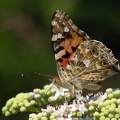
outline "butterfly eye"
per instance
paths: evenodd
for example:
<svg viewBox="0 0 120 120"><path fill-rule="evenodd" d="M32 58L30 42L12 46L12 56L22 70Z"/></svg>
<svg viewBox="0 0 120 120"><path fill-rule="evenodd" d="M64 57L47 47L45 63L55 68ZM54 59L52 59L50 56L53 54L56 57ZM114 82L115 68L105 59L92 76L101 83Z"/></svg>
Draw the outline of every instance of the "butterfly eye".
<svg viewBox="0 0 120 120"><path fill-rule="evenodd" d="M96 48L92 48L90 51L91 54L94 55L98 55L97 49Z"/></svg>
<svg viewBox="0 0 120 120"><path fill-rule="evenodd" d="M106 62L105 60L101 62L101 65L104 67L106 67L108 63L107 64L107 60Z"/></svg>

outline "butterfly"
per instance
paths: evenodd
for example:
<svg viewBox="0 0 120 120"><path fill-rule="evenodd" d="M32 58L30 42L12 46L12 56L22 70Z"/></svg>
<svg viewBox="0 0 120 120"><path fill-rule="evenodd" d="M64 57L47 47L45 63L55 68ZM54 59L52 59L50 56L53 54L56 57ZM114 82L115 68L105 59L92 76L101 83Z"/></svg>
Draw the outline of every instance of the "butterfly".
<svg viewBox="0 0 120 120"><path fill-rule="evenodd" d="M56 64L58 76L53 77L52 80L54 83L61 87L66 88L70 90L81 90L85 88L89 90L97 90L101 88L102 87L102 83L100 83L108 77L115 74L120 71L120 65L119 61L115 58L111 50L112 49L107 48L102 42L96 40L92 40L86 33L77 27L75 25L71 19L70 18L68 14L60 10L56 10L56 11L53 15L51 25L51 31L52 35L51 37L52 41L52 45L55 57Z"/></svg>

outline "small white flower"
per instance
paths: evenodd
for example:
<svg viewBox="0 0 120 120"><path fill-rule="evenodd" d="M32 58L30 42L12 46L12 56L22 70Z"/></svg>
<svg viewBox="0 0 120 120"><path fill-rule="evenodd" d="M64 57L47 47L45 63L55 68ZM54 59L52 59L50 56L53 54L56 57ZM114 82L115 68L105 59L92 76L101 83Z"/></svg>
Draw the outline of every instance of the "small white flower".
<svg viewBox="0 0 120 120"><path fill-rule="evenodd" d="M82 104L79 104L79 110L83 115L87 110L87 108L86 108L84 103L80 103Z"/></svg>
<svg viewBox="0 0 120 120"><path fill-rule="evenodd" d="M72 119L71 114L65 114L67 115L63 115L59 118L57 119L60 120L73 120L73 117Z"/></svg>
<svg viewBox="0 0 120 120"><path fill-rule="evenodd" d="M53 100L56 100L60 95L63 96L66 94L64 93L69 91L70 90L60 87L56 92L55 96L54 96Z"/></svg>
<svg viewBox="0 0 120 120"><path fill-rule="evenodd" d="M104 101L107 97L107 93L106 93L103 95L99 96L97 100L96 101L96 102L100 102L99 103Z"/></svg>
<svg viewBox="0 0 120 120"><path fill-rule="evenodd" d="M74 111L76 111L79 107L79 105L77 104L75 100L72 102L74 103L69 105L69 110Z"/></svg>
<svg viewBox="0 0 120 120"><path fill-rule="evenodd" d="M54 107L53 107L49 105L48 104L47 109L43 109L42 107L41 111L44 112L50 113L54 111Z"/></svg>
<svg viewBox="0 0 120 120"><path fill-rule="evenodd" d="M81 97L82 91L77 91L75 94L76 98L80 100L82 96Z"/></svg>
<svg viewBox="0 0 120 120"><path fill-rule="evenodd" d="M58 118L61 117L64 111L65 110L61 110L59 107L58 110L53 109L56 110L51 114Z"/></svg>

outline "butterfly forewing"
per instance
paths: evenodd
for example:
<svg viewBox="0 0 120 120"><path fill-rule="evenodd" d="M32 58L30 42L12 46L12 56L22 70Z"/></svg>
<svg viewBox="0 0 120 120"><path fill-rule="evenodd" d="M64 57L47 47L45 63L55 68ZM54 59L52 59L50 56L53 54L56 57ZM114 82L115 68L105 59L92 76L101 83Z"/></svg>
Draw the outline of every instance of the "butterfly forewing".
<svg viewBox="0 0 120 120"><path fill-rule="evenodd" d="M85 39L87 39L85 40L90 39L85 33L77 28L73 23L67 14L64 12L58 10L54 13L51 25L52 27L52 42L53 48L55 55L55 59L60 66L61 67L65 68L68 63L71 59L72 58L75 51L78 47L80 43L81 44Z"/></svg>

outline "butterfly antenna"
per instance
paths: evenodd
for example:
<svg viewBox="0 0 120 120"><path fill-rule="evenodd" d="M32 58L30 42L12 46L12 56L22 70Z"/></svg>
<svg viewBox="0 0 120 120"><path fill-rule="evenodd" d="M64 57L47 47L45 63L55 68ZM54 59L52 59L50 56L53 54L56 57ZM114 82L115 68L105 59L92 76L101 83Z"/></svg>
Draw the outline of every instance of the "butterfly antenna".
<svg viewBox="0 0 120 120"><path fill-rule="evenodd" d="M35 71L35 75L44 76L51 78L53 78L53 76L49 75L36 72Z"/></svg>
<svg viewBox="0 0 120 120"><path fill-rule="evenodd" d="M36 74L32 75L21 74L22 77L37 77L37 75L40 76L45 76L51 78L49 79L53 78L53 76L49 75L36 72L34 73ZM50 80L50 81L51 81L52 80Z"/></svg>
<svg viewBox="0 0 120 120"><path fill-rule="evenodd" d="M22 77L31 77L31 75L21 74Z"/></svg>
<svg viewBox="0 0 120 120"><path fill-rule="evenodd" d="M49 75L36 72L35 73L36 75L49 77L49 80L53 83L52 87L54 85L54 81L52 79L54 76ZM51 86L50 89L48 91L52 88Z"/></svg>

